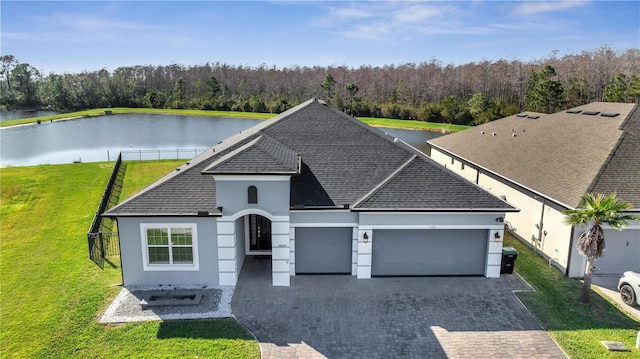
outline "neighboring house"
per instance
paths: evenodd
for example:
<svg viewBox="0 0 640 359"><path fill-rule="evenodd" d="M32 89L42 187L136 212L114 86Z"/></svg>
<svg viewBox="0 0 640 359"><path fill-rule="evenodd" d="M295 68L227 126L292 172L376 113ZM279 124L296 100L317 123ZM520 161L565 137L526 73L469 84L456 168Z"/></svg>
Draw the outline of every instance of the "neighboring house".
<svg viewBox="0 0 640 359"><path fill-rule="evenodd" d="M124 287L158 285L191 286L235 285L246 256L271 255L272 285L289 286L291 276L301 274L337 273L366 278L373 276L434 275L469 275L500 277L503 225L499 219L516 209L477 186L448 171L414 148L316 100L311 100L217 144L142 191L103 214L117 218L120 242Z"/></svg>
<svg viewBox="0 0 640 359"><path fill-rule="evenodd" d="M564 223L563 210L578 207L581 203L581 196L586 192L617 193L619 198L633 204L632 214L640 214L640 111L636 104L608 103L597 102L552 114L525 112L429 141L432 158L454 172L505 200L521 211L506 214L506 220L517 236L542 252L550 262L562 269L569 277L582 277L586 264L584 257L577 252L575 243L583 228L573 228ZM600 274L618 275L627 270L640 271L640 221L633 221L622 232L608 228L605 233L607 251L595 262Z"/></svg>

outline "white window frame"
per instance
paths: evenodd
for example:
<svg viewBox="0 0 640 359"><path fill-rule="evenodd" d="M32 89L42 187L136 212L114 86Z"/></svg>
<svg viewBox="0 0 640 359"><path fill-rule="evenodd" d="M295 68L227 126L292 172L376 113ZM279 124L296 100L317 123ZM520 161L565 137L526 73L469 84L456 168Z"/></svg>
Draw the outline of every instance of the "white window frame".
<svg viewBox="0 0 640 359"><path fill-rule="evenodd" d="M140 226L143 266L143 271L199 271L199 268L197 230L197 223L141 223ZM193 263L189 264L175 264L171 263L167 264L149 264L148 251L147 230L154 228L169 229L174 228L187 229L191 229L192 239ZM171 242L169 236L169 252L171 257Z"/></svg>

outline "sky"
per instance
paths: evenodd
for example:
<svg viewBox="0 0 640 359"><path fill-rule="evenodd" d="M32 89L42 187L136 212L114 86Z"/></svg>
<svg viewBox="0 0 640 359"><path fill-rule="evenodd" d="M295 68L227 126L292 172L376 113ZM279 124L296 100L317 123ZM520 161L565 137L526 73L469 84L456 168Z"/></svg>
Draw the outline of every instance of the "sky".
<svg viewBox="0 0 640 359"><path fill-rule="evenodd" d="M0 55L14 55L20 63L27 63L44 73L74 73L104 69L112 71L121 66L181 64L187 66L218 62L236 66L274 66L280 68L298 66L344 66L356 68L363 65L378 66L436 61L457 65L473 62L505 60L535 61L546 58L555 53L559 56L596 50L603 45L617 51L640 47L640 1L290 1L2 1L0 5Z"/></svg>

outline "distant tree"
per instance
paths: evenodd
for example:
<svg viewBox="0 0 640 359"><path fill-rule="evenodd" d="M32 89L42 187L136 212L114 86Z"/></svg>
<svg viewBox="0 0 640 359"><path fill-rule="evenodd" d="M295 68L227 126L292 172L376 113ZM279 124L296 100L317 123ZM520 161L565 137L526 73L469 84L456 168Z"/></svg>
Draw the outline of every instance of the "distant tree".
<svg viewBox="0 0 640 359"><path fill-rule="evenodd" d="M207 87L208 87L211 98L215 98L219 92L220 92L221 88L219 81L213 76L212 75L206 83Z"/></svg>
<svg viewBox="0 0 640 359"><path fill-rule="evenodd" d="M38 91L38 87L37 83L39 80L40 75L37 69L25 63L20 63L15 66L11 72L10 77L11 86L10 91L15 102L15 106L26 108L34 108L39 106Z"/></svg>
<svg viewBox="0 0 640 359"><path fill-rule="evenodd" d="M169 107L179 109L185 108L186 104L186 82L184 78L181 77L176 80L170 101Z"/></svg>
<svg viewBox="0 0 640 359"><path fill-rule="evenodd" d="M335 86L336 82L332 75L331 74L327 74L324 78L320 86L323 91L326 98L329 102L332 100L335 94L333 91L333 87Z"/></svg>
<svg viewBox="0 0 640 359"><path fill-rule="evenodd" d="M633 76L630 82L629 89L629 95L631 98L633 102L640 103L640 76L638 75L634 75L636 76Z"/></svg>
<svg viewBox="0 0 640 359"><path fill-rule="evenodd" d="M569 79L568 82L566 94L566 107L573 107L581 105L589 102L590 94L590 86L588 80L584 77L575 77Z"/></svg>
<svg viewBox="0 0 640 359"><path fill-rule="evenodd" d="M604 97L606 102L617 102L621 103L628 102L632 102L635 96L632 95L633 90L631 87L631 80L626 75L622 73L617 73L613 78L609 84L605 88Z"/></svg>
<svg viewBox="0 0 640 359"><path fill-rule="evenodd" d="M532 71L527 84L528 88L528 95L527 108L531 111L547 113L552 113L557 111L563 106L564 87L561 82L552 79L557 76L555 69L549 65L547 65L539 72Z"/></svg>
<svg viewBox="0 0 640 359"><path fill-rule="evenodd" d="M355 111L356 107L356 103L360 101L360 100L357 96L359 89L357 85L353 83L350 83L345 86L346 93L347 91L348 100L349 104L348 113L352 115L356 115Z"/></svg>
<svg viewBox="0 0 640 359"><path fill-rule="evenodd" d="M637 220L637 217L623 213L633 207L630 204L616 198L616 192L607 196L597 193L589 193L582 196L582 203L579 208L566 210L562 213L565 215L565 222L572 226L579 226L588 227L585 231L581 233L578 239L577 246L578 251L587 258L587 262L582 290L578 301L585 304L590 302L590 290L592 279L592 275L595 270L595 263L596 259L602 256L605 250L605 242L603 225L609 225L612 229L621 230L631 220Z"/></svg>

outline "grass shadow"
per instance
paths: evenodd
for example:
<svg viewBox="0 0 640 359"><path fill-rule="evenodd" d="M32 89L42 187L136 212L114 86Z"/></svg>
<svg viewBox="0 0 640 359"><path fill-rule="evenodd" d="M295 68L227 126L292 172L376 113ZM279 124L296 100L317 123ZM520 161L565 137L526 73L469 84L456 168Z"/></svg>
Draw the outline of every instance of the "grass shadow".
<svg viewBox="0 0 640 359"><path fill-rule="evenodd" d="M157 334L157 338L161 339L180 338L203 339L229 339L254 340L253 335L243 326L239 322L232 318L224 318L222 319L198 320L174 320L161 322Z"/></svg>

